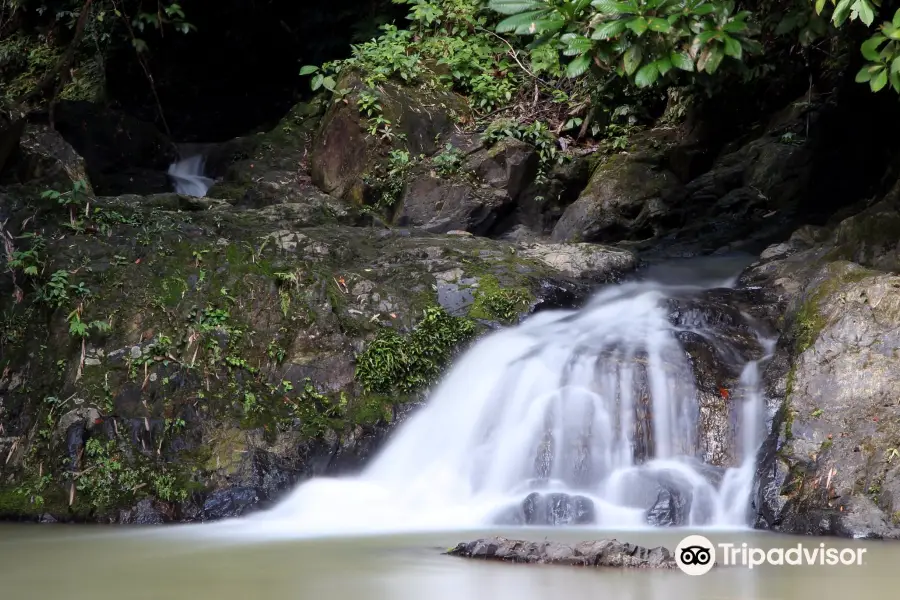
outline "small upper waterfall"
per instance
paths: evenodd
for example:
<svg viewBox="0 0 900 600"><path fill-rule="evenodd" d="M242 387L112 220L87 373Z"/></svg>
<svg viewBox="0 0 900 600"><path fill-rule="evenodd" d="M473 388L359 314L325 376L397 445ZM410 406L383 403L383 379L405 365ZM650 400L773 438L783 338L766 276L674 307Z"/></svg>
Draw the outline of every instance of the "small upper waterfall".
<svg viewBox="0 0 900 600"><path fill-rule="evenodd" d="M751 360L695 311L673 320L670 301L679 296L689 299L703 289L642 280L604 288L581 310L543 310L519 325L484 337L457 361L423 407L395 432L391 441L360 476L337 478L317 478L303 484L273 509L228 525L277 534L318 534L477 527L530 523L536 513L555 515L555 522L624 528L661 524L736 527L748 526L749 497L755 470L755 456L764 435L764 414L758 364L771 354L772 343L750 332L748 339L758 351ZM682 341L692 336L735 363L734 389L703 397L689 355ZM730 446L728 464L710 465L702 461L709 446ZM704 431L711 418L709 405L725 407L724 427L714 432Z"/></svg>
<svg viewBox="0 0 900 600"><path fill-rule="evenodd" d="M209 189L213 185L214 179L204 176L205 157L198 154L178 161L169 166L168 173L172 180L177 193L197 197L204 197Z"/></svg>

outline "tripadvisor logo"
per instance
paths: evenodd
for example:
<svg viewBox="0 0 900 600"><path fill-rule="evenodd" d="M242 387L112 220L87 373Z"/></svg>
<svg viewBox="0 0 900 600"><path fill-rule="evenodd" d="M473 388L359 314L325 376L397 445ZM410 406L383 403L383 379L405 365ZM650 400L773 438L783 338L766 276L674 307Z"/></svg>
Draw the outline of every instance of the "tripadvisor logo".
<svg viewBox="0 0 900 600"><path fill-rule="evenodd" d="M777 566L795 566L812 565L835 566L859 566L863 564L863 555L867 552L867 548L844 548L828 547L823 543L810 547L799 543L794 546L765 549L752 547L747 544L721 543L715 545L706 537L698 535L691 535L680 541L675 550L675 559L677 566L684 572L691 576L702 575L710 571L716 563L717 555L724 566L743 566L751 569L765 564Z"/></svg>

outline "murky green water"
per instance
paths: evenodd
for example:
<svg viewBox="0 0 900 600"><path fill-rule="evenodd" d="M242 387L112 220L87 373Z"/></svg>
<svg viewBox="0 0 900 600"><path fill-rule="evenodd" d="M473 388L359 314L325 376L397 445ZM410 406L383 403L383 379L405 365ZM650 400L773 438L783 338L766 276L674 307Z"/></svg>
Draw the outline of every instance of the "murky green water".
<svg viewBox="0 0 900 600"><path fill-rule="evenodd" d="M900 595L900 544L776 536L756 533L705 534L715 542L747 543L759 547L785 547L803 543L812 548L822 542L835 547L867 547L863 566L769 566L757 568L717 568L705 576L691 577L680 572L610 570L488 563L444 556L440 552L458 542L485 535L461 532L407 536L254 542L205 535L209 530L190 528L135 529L70 526L0 525L0 598L12 600L107 600L155 599L178 600L318 599L327 600L460 600L485 599L546 600L577 598L628 600L682 599L699 600L763 599L858 600L897 599ZM686 532L609 532L521 530L504 532L508 537L570 541L611 537L645 545L665 545L673 549Z"/></svg>

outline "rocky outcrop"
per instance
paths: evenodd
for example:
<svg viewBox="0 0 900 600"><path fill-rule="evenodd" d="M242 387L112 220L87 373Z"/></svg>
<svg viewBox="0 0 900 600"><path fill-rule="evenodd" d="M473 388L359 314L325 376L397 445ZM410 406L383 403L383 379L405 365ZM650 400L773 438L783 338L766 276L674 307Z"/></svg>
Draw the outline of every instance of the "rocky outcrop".
<svg viewBox="0 0 900 600"><path fill-rule="evenodd" d="M529 542L498 537L480 539L470 542L462 542L445 554L467 558L523 563L552 564L599 567L676 569L676 562L670 551L663 547L647 548L614 540L585 541L573 545L554 542Z"/></svg>
<svg viewBox="0 0 900 600"><path fill-rule="evenodd" d="M658 232L654 227L654 221L664 214L666 207L666 198L680 186L678 180L663 164L663 153L653 147L661 143L657 138L652 136L634 142L633 152L617 154L609 157L595 169L587 186L576 201L567 208L553 230L552 239L559 242L614 242L624 240L642 240L654 237Z"/></svg>
<svg viewBox="0 0 900 600"><path fill-rule="evenodd" d="M375 163L386 153L385 146L390 147L395 141L412 156L431 155L441 146L440 141L451 132L455 117L466 113L465 103L456 95L425 83L415 88L388 82L379 85L377 90L367 90L363 82L354 74L341 79L336 88L349 91L345 101L333 103L323 118L310 151L310 172L314 183L327 194L361 203L366 197L366 175L374 175ZM365 118L361 113L359 96L361 92L377 96L378 116L387 121L372 134L367 131Z"/></svg>
<svg viewBox="0 0 900 600"><path fill-rule="evenodd" d="M896 215L891 209L894 190L885 199L829 228L802 227L786 242L768 248L743 278L743 285L763 288L779 320L782 336L766 375L773 419L771 433L761 452L754 504L759 527L795 533L884 538L900 537L900 481L898 477L900 407L894 398L900 372L897 354L900 313L897 303L900 280L894 274L868 267L892 268L897 238L889 232Z"/></svg>
<svg viewBox="0 0 900 600"><path fill-rule="evenodd" d="M87 193L92 190L84 159L57 132L43 125L28 125L22 133L15 162L15 181L28 183L33 186L37 185L63 192L71 190L74 183L79 181L85 184Z"/></svg>
<svg viewBox="0 0 900 600"><path fill-rule="evenodd" d="M175 520L203 520L239 515L267 504L304 477L358 470L395 425L403 420L449 358L477 333L512 321L542 305L563 306L585 296L588 285L575 281L561 263L523 256L515 244L465 235L340 225L341 217L321 220L318 209L346 210L346 205L321 193L322 205L293 192L262 208L215 198L188 198L173 193L147 196L91 197L91 214L64 236L57 234L68 213L55 205L35 218L34 195L0 196L17 249L27 250L29 238L14 238L21 231L37 234L41 244L33 246L46 266L35 274L17 274L20 288L42 290L15 302L8 278L0 280L4 316L0 370L0 517L146 523ZM589 263L591 277L607 281L636 266L633 255L594 247Z"/></svg>

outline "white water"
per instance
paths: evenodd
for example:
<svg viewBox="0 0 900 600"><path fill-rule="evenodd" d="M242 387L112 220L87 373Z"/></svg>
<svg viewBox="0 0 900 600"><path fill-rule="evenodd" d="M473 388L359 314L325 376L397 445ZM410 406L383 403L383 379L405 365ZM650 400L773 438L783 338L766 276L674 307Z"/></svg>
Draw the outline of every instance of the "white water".
<svg viewBox="0 0 900 600"><path fill-rule="evenodd" d="M731 401L740 403L737 427L739 460L719 478L709 476L710 468L698 461L698 405L693 373L663 303L667 295L687 288L642 281L606 288L580 311L541 311L516 327L494 333L476 343L451 369L423 408L397 431L387 446L359 477L317 478L303 484L273 509L226 525L257 534L306 535L479 528L490 526L533 491L581 494L594 501L594 526L617 529L647 527L646 513L656 500L660 480L674 482L692 498L686 526L747 527L750 492L755 471L755 455L764 435L758 362L747 363ZM650 408L652 431L637 432L635 415ZM651 406L638 406L641 376ZM702 321L690 329L710 338ZM770 341L760 340L770 350Z"/></svg>
<svg viewBox="0 0 900 600"><path fill-rule="evenodd" d="M176 162L169 166L168 173L173 182L176 192L180 194L197 197L204 197L209 189L213 185L214 179L204 176L205 157L201 155L194 155Z"/></svg>

